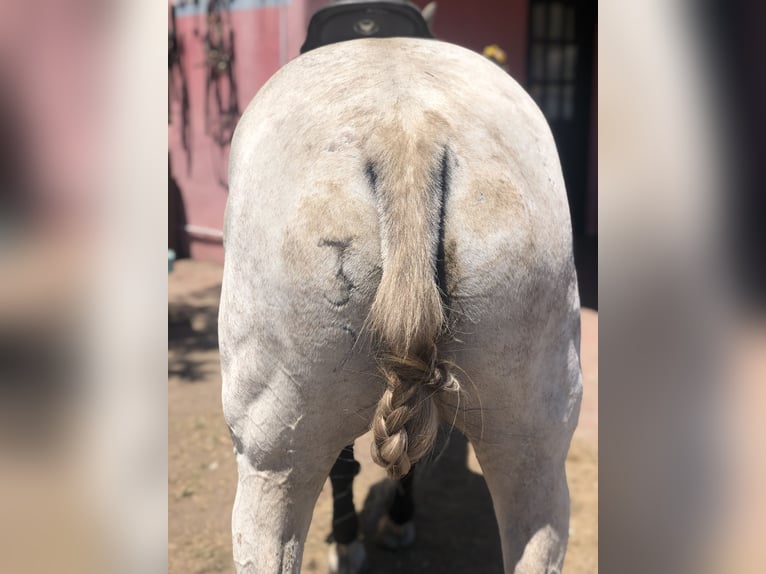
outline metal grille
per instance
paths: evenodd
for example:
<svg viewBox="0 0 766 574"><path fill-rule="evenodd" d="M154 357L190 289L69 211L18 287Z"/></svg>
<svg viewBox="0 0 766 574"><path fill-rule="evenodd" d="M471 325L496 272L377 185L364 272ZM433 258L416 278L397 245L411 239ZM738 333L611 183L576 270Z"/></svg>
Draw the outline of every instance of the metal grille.
<svg viewBox="0 0 766 574"><path fill-rule="evenodd" d="M574 2L566 1L533 0L531 5L530 24L530 36L528 68L528 82L529 92L541 108L550 121L564 121L573 120L575 113L575 83L577 75L578 47L576 40L576 12Z"/></svg>

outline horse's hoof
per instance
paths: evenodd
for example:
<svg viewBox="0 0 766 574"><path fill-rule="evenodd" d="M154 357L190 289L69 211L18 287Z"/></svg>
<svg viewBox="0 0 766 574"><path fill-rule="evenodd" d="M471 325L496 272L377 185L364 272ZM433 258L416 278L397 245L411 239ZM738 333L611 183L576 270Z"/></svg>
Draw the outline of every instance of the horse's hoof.
<svg viewBox="0 0 766 574"><path fill-rule="evenodd" d="M329 550L328 557L329 570L330 574L357 574L361 572L366 559L366 552L363 544L358 539L350 544L331 543Z"/></svg>
<svg viewBox="0 0 766 574"><path fill-rule="evenodd" d="M378 523L376 538L376 542L381 546L389 550L397 550L411 546L414 542L415 538L415 529L413 520L402 524L397 524L387 515L383 515Z"/></svg>

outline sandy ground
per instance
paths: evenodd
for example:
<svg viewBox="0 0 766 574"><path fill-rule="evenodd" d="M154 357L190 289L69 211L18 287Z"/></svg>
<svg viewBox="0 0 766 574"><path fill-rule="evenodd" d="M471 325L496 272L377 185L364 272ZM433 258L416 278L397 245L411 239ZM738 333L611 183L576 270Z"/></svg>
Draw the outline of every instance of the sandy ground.
<svg viewBox="0 0 766 574"><path fill-rule="evenodd" d="M221 266L186 260L178 262L169 277L169 471L169 573L234 572L231 556L230 513L236 486L236 471L230 439L221 412L216 326ZM489 494L469 444L459 433L440 439L441 454L430 466L419 469L415 485L417 541L413 547L399 553L389 553L367 543L369 574L397 572L410 573L502 573L500 544ZM567 463L572 508L570 543L564 570L568 574L590 574L598 571L598 438L598 314L585 308L582 315L582 358L585 392L581 416ZM363 531L370 532L391 491L382 470L368 457L370 436L366 434L356 442L356 453L362 469L353 486ZM331 519L331 493L328 481L317 503L303 557L303 572L327 572L327 543Z"/></svg>

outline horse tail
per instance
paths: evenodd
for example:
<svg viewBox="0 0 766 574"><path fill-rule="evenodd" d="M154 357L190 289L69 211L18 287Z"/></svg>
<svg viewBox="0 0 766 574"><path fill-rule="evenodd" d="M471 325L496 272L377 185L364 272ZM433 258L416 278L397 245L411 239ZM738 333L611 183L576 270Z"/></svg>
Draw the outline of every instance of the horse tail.
<svg viewBox="0 0 766 574"><path fill-rule="evenodd" d="M393 479L406 475L414 464L429 452L435 440L440 418L433 398L443 390L457 390L458 385L446 361L440 360L438 344L447 332L446 312L443 301L443 253L444 207L448 183L448 154L446 146L434 146L406 131L400 134L395 146L386 148L386 155L367 166L367 175L376 197L381 233L382 275L368 318L368 327L376 342L379 368L385 381L386 389L376 408L372 424L373 436L372 457Z"/></svg>

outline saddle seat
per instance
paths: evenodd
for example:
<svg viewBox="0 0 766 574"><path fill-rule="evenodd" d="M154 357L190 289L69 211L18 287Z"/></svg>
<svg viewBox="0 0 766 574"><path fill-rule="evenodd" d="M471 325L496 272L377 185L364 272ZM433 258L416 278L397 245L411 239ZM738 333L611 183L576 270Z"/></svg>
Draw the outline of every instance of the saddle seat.
<svg viewBox="0 0 766 574"><path fill-rule="evenodd" d="M318 10L312 17L309 24L306 40L300 50L301 54L324 45L360 38L411 37L434 38L419 9L412 3L405 1L378 1L340 0Z"/></svg>

